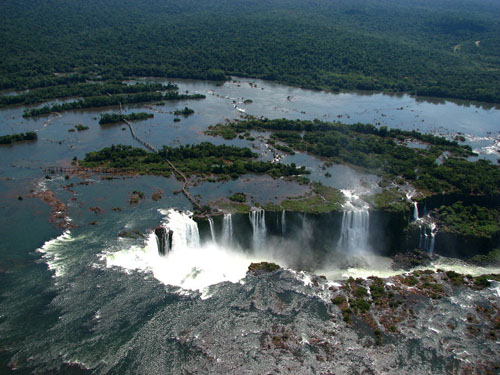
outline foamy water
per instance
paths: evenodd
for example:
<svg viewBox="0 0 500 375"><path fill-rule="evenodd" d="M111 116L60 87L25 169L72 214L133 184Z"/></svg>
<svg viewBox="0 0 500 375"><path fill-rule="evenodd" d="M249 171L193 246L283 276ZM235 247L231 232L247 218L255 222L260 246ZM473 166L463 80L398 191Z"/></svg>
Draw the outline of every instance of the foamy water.
<svg viewBox="0 0 500 375"><path fill-rule="evenodd" d="M245 277L249 265L253 262L259 262L264 260L273 261L261 257L247 254L240 250L211 242L200 246L196 222L193 221L189 212L182 213L172 209L159 211L166 215L164 226L173 231L172 250L164 256L159 255L155 233L150 233L144 246L135 246L105 255L106 267L116 266L128 270L134 270L152 273L156 279L165 284L178 286L184 289L201 291L211 285L226 281L235 283Z"/></svg>
<svg viewBox="0 0 500 375"><path fill-rule="evenodd" d="M151 232L144 247L136 246L109 254L105 256L107 267L117 266L128 270L151 271L155 278L165 284L174 285L185 289L201 291L211 285L226 281L235 283L245 277L250 263L265 260L261 258L251 256L241 252L212 243L201 246L190 247L186 246L173 246L172 250L164 256L159 255L155 235Z"/></svg>
<svg viewBox="0 0 500 375"><path fill-rule="evenodd" d="M54 271L54 277L60 277L64 275L65 269L67 263L67 259L64 255L64 249L71 243L76 240L71 234L70 230L66 230L66 231L56 238L50 240L44 243L42 247L36 250L38 252L42 254L42 257L48 266L50 270Z"/></svg>
<svg viewBox="0 0 500 375"><path fill-rule="evenodd" d="M376 276L382 278L386 278L421 270L428 270L437 271L438 269L446 271L453 271L465 275L478 276L488 274L496 274L500 273L500 267L483 267L471 265L456 259L441 257L426 266L417 267L410 270L392 269L392 261L390 258L379 256L372 254L367 254L366 262L363 266L357 267L351 267L343 269L333 267L329 267L315 271L317 273L325 276L330 280L340 280L349 278L349 277L366 279L371 276Z"/></svg>

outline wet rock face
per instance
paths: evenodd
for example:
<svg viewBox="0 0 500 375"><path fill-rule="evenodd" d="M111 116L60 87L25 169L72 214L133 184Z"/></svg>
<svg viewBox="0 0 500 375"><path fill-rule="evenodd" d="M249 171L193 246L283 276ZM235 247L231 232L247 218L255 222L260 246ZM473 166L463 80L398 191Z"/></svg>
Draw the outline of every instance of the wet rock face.
<svg viewBox="0 0 500 375"><path fill-rule="evenodd" d="M393 263L391 267L395 270L410 270L422 266L428 266L436 256L433 254L425 251L419 250L414 250L406 252L397 254L392 257Z"/></svg>
<svg viewBox="0 0 500 375"><path fill-rule="evenodd" d="M157 226L159 227L155 228L154 232L157 238L158 250L158 252L162 255L164 255L170 251L172 247L172 240L173 232L172 230L168 230L161 226Z"/></svg>

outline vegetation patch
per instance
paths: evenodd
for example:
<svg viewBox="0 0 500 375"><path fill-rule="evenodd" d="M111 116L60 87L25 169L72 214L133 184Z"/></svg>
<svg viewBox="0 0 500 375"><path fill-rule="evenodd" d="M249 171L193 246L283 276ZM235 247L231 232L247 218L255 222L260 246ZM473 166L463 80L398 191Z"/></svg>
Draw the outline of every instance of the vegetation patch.
<svg viewBox="0 0 500 375"><path fill-rule="evenodd" d="M408 182L426 195L449 193L456 192L468 195L493 195L500 192L500 169L488 161L482 159L474 162L465 159L473 154L471 148L443 138L414 131L408 131L358 123L350 125L338 122L310 121L279 119L274 120L249 118L248 120L215 125L208 129L207 134L229 136L243 133L253 130L270 132L273 139L284 143L293 150L304 151L320 157L327 158L329 162L347 164L357 167L369 173L375 173L386 178ZM402 210L405 206L394 191L373 198L373 204L393 210ZM406 146L404 142L414 140L427 144L428 148L416 150ZM440 164L436 162L443 153L449 156Z"/></svg>
<svg viewBox="0 0 500 375"><path fill-rule="evenodd" d="M0 96L0 107L8 105L18 104L29 105L57 98L76 97L94 97L108 95L129 94L145 92L152 92L168 90L178 90L177 86L170 83L166 85L155 83L137 83L133 85L129 85L121 82L90 83L84 82L78 82L77 76L74 83L62 85L57 84L53 86L34 88L25 93L14 95L4 96ZM68 79L69 83L71 83L71 79Z"/></svg>
<svg viewBox="0 0 500 375"><path fill-rule="evenodd" d="M89 128L89 127L82 124L77 124L75 127L75 128L77 131L81 131L88 130Z"/></svg>
<svg viewBox="0 0 500 375"><path fill-rule="evenodd" d="M238 192L240 193L235 193L227 198L234 202L238 202L242 203L246 202L246 194L242 192Z"/></svg>
<svg viewBox="0 0 500 375"><path fill-rule="evenodd" d="M400 334L400 326L406 327L412 324L416 316L414 311L420 308L426 299L438 299L456 295L457 291L463 288L478 290L491 286L491 280L500 280L500 275L491 274L475 277L463 275L452 271L444 271L422 270L385 279L373 276L366 279L356 278L350 278L342 282L340 288L328 288L334 293L331 301L340 314L342 320L349 325L353 324L357 327L366 325L372 329L375 345L382 345L385 337ZM500 326L500 322L497 312L498 308L493 298L491 301L483 301L476 306L475 310L467 315L465 323L459 323L462 329L469 329L471 334L481 334L479 324L486 328L484 332L488 339L492 339L491 332L497 331ZM453 331L457 329L457 323L450 321L447 325L449 329ZM323 286L313 283L314 286L323 290Z"/></svg>
<svg viewBox="0 0 500 375"><path fill-rule="evenodd" d="M187 106L183 108L185 109L178 109L173 111L174 115L178 116L182 115L187 117L188 116L192 114L194 114L195 111L192 109L187 107Z"/></svg>
<svg viewBox="0 0 500 375"><path fill-rule="evenodd" d="M256 174L267 174L274 177L291 176L307 173L304 167L299 168L294 165L257 161L253 161L258 156L248 148L244 148L222 145L218 146L205 142L197 145L188 145L175 148L164 146L159 153L148 152L142 149L129 146L119 145L105 148L100 151L88 153L84 160L80 161L80 166L93 168L97 167L114 168L122 171L148 174L170 176L172 169L166 159L174 163L178 169L187 175L195 175L209 178L213 176L229 176L234 179L242 175L251 173Z"/></svg>
<svg viewBox="0 0 500 375"><path fill-rule="evenodd" d="M276 271L280 269L280 266L274 263L266 262L261 262L259 263L251 263L248 268L248 272L250 272L254 274L257 274L268 273Z"/></svg>
<svg viewBox="0 0 500 375"><path fill-rule="evenodd" d="M325 213L333 211L339 211L342 209L342 205L345 201L345 197L341 191L327 186L325 186L320 183L314 182L310 185L312 189L303 196L286 198L278 204L268 204L264 206L264 209L271 211L280 211L284 210L289 211L295 211L307 213Z"/></svg>
<svg viewBox="0 0 500 375"><path fill-rule="evenodd" d="M496 266L500 265L500 249L497 248L486 254L485 255L479 254L473 257L469 260L472 263L477 264L481 266Z"/></svg>
<svg viewBox="0 0 500 375"><path fill-rule="evenodd" d="M363 196L362 199L371 204L373 208L386 211L393 212L404 212L410 210L410 203L406 197L403 192L395 188L390 189L386 189L379 193L367 196Z"/></svg>
<svg viewBox="0 0 500 375"><path fill-rule="evenodd" d="M47 105L39 108L28 109L24 111L23 116L24 118L34 117L51 113L71 110L104 107L123 104L136 103L141 103L162 100L173 100L196 99L202 99L206 97L201 94L188 95L186 94L179 94L174 91L168 91L164 94L160 92L143 92L125 95L95 96L85 98L74 101L59 104L55 104L51 106Z"/></svg>
<svg viewBox="0 0 500 375"><path fill-rule="evenodd" d="M225 213L235 213L248 214L251 208L250 205L243 203L231 201L227 199L222 198L210 203L210 207L217 209Z"/></svg>
<svg viewBox="0 0 500 375"><path fill-rule="evenodd" d="M448 206L443 206L437 210L436 215L439 221L440 228L464 236L470 236L491 238L500 234L500 211L496 208L492 208L482 207L475 204L469 205L465 205L460 201Z"/></svg>
<svg viewBox="0 0 500 375"><path fill-rule="evenodd" d="M4 43L0 68L0 88L14 88L18 89L80 84L97 80L114 83L127 77L148 76L224 80L230 75L251 76L309 88L330 90L351 89L408 92L426 96L452 97L500 103L498 63L498 31L496 23L491 22L491 14L497 14L493 2L481 3L471 12L468 3L382 3L371 0L358 4L351 1L306 3L296 0L286 4L275 0L268 2L233 2L222 6L217 2L196 3L168 1L160 8L156 2L123 1L123 7L118 8L112 3L81 2L69 0L54 8L50 2L39 2L27 8L23 2L2 5L3 25L0 36ZM97 32L89 34L81 31L89 27L87 20L94 20ZM459 41L464 41L460 49L454 52L452 48ZM44 40L40 40L38 30L43 30ZM471 41L481 41L480 48Z"/></svg>
<svg viewBox="0 0 500 375"><path fill-rule="evenodd" d="M15 134L0 136L0 144L9 144L22 142L29 141L33 141L37 140L37 134L34 132L26 132L28 133L23 133Z"/></svg>
<svg viewBox="0 0 500 375"><path fill-rule="evenodd" d="M110 124L124 122L125 120L130 121L136 121L148 119L154 117L152 113L138 112L140 113L122 114L102 114L100 117L99 124L103 125L106 124Z"/></svg>

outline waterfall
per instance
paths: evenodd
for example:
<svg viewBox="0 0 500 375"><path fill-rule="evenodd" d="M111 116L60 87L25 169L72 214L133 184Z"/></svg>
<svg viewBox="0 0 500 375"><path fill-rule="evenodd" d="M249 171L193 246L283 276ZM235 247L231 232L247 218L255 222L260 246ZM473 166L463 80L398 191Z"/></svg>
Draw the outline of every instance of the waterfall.
<svg viewBox="0 0 500 375"><path fill-rule="evenodd" d="M170 208L166 213L167 217L165 226L167 230L172 232L171 240L172 244L172 250L185 247L192 248L200 246L200 238L197 223L192 218L192 213L188 211L180 212Z"/></svg>
<svg viewBox="0 0 500 375"><path fill-rule="evenodd" d="M348 211L344 211L343 216L341 230L341 235L338 244L338 248L349 251L368 250L369 218L369 210L350 210Z"/></svg>
<svg viewBox="0 0 500 375"><path fill-rule="evenodd" d="M422 219L418 218L419 228L419 243L418 248L426 251L433 252L435 244L435 238L437 231L437 226L433 221L432 223L431 219L427 216Z"/></svg>
<svg viewBox="0 0 500 375"><path fill-rule="evenodd" d="M427 235L426 231L426 227L421 224L419 226L419 243L418 248L421 249L425 249L426 244L427 240L426 239Z"/></svg>
<svg viewBox="0 0 500 375"><path fill-rule="evenodd" d="M258 249L262 248L264 244L266 234L265 213L264 209L259 209L253 208L249 213L249 218L252 225L253 233L253 248Z"/></svg>
<svg viewBox="0 0 500 375"><path fill-rule="evenodd" d="M337 248L348 252L369 250L368 238L369 234L369 206L350 191L346 191L342 190L347 199L344 208L340 237L337 246Z"/></svg>
<svg viewBox="0 0 500 375"><path fill-rule="evenodd" d="M419 219L418 204L417 202L413 202L414 206L413 215L414 222L415 221Z"/></svg>
<svg viewBox="0 0 500 375"><path fill-rule="evenodd" d="M233 231L232 214L224 214L223 220L222 231L222 244L228 246L232 245L233 239Z"/></svg>
<svg viewBox="0 0 500 375"><path fill-rule="evenodd" d="M284 237L286 232L286 225L285 210L282 211L281 220L281 225L282 237Z"/></svg>
<svg viewBox="0 0 500 375"><path fill-rule="evenodd" d="M208 218L209 226L210 228L211 238L214 243L216 243L215 231L214 226L214 222L212 218L210 218L212 217Z"/></svg>
<svg viewBox="0 0 500 375"><path fill-rule="evenodd" d="M435 236L437 232L437 226L435 223L431 223L430 230L431 230L430 235L431 238L430 241L429 251L432 253L434 251L435 241Z"/></svg>

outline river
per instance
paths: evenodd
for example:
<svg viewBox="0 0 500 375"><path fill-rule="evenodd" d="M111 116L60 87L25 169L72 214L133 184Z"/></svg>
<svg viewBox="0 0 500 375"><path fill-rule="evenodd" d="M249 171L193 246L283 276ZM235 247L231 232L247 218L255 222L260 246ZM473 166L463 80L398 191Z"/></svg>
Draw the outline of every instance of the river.
<svg viewBox="0 0 500 375"><path fill-rule="evenodd" d="M391 277L402 272L390 270L388 259L371 254L362 257L366 262L339 268L333 260L324 267L299 271L290 268L262 277L244 276L251 261L274 261L285 267L294 267L293 256L300 254L302 264L317 264L317 254L304 254L303 247L283 244L279 238L268 243L257 213L247 219L254 227L256 242L266 244L256 252L221 244L223 228L216 228L216 243L202 238L198 246L190 218L171 209L190 210L192 206L182 194L176 194L183 184L173 178L143 176L101 180L99 176L71 177L67 182L62 175L46 179L41 167L70 165L71 159L113 144L137 145L123 125L99 126L99 114L117 112L117 108L64 112L47 123L48 117L23 119L24 106L0 109L0 135L36 130L39 141L0 148L0 373L136 374L185 373L329 373L334 370L319 359L312 338L340 347L338 373L383 372L384 373L444 372L481 352L479 342L468 342L468 355L448 355L439 350L439 337L425 326L427 304L416 312L418 324L391 344L402 348L388 356L388 367L376 360L381 352L364 344L362 325L351 332L332 320L335 314L328 296L338 279L372 276ZM211 82L176 80L181 92L206 94L206 100L167 102L153 110L140 105L125 106L125 112L142 111L154 113L155 118L134 123L137 134L156 147L205 142L253 147L265 161L273 158L262 139L225 141L202 133L210 125L247 114L272 118L339 120L348 123L363 122L454 137L459 132L483 159L498 160L500 109L483 104L414 98L410 96L353 92L331 93L301 89L252 79L236 79L220 86ZM284 197L305 194L305 186L261 176L248 176L226 183L201 183L190 191L206 202L243 190L257 203L275 202ZM378 179L343 166L324 167L323 162L305 153L281 159L311 169L311 178L341 190L373 189ZM430 316L437 321L433 329L446 329L439 317L448 306L457 317L475 313L474 306L463 301L500 300L495 282L492 287L474 295L462 290L439 303ZM176 248L166 257L159 257L152 228L176 222L175 236L188 228L191 242L179 245L186 237L176 240ZM66 217L74 227L63 231L49 222L50 207L30 195L48 188L67 206ZM295 351L266 350L266 335L276 335L277 329L297 338ZM460 261L441 259L430 268L453 269L475 275L499 270L468 268ZM174 123L172 111L185 106L195 109L195 114ZM143 191L147 198L132 206L128 201L133 190ZM314 273L326 274L328 280L312 287ZM486 348L486 357L498 354L493 340ZM85 131L67 132L79 123L90 127ZM164 197L157 202L149 197L160 188ZM292 228L279 223L284 233ZM307 216L301 225L307 232ZM466 350L451 336L459 349ZM63 186L73 182L70 191Z"/></svg>

